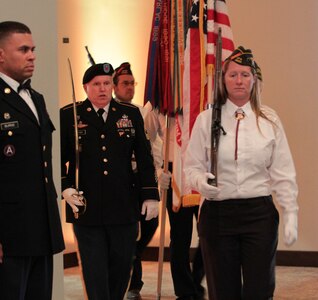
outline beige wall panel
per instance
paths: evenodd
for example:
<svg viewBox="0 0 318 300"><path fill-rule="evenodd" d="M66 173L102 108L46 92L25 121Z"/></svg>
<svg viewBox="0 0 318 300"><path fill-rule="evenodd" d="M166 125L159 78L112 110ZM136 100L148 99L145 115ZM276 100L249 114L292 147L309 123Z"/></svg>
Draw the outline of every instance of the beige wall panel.
<svg viewBox="0 0 318 300"><path fill-rule="evenodd" d="M318 136L316 132L318 108L317 93L318 63L318 0L305 0L300 2L295 0L270 0L264 1L242 0L238 1L227 0L235 42L237 46L241 44L253 50L257 61L261 66L264 78L264 89L262 99L263 103L270 106L276 110L283 122L295 162L299 187L299 238L296 244L289 249L303 251L318 251L318 240L316 232L318 225L318 203L317 199L318 189L317 179L318 167L317 158ZM286 249L281 241L278 249ZM281 240L282 242L282 231L280 231Z"/></svg>

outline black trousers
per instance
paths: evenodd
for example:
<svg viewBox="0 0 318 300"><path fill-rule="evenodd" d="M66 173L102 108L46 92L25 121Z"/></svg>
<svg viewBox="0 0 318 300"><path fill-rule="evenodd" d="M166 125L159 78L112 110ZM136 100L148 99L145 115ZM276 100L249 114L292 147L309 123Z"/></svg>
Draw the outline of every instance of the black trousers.
<svg viewBox="0 0 318 300"><path fill-rule="evenodd" d="M146 215L141 215L140 226L140 238L137 242L135 256L133 264L133 270L130 283L129 290L141 290L143 285L142 276L142 264L141 260L143 251L144 251L148 244L151 240L158 226L158 217L152 219L148 221L145 220Z"/></svg>
<svg viewBox="0 0 318 300"><path fill-rule="evenodd" d="M84 280L89 300L122 300L125 294L129 279L135 248L137 233L137 223L132 224L118 225L90 226L74 225L74 231L77 239L82 265Z"/></svg>
<svg viewBox="0 0 318 300"><path fill-rule="evenodd" d="M173 212L172 207L172 189L170 188L167 194L167 207L170 224L170 264L175 294L181 299L190 299L190 297L198 297L204 295L204 289L201 284L201 282L204 276L204 271L201 250L199 246L197 249L193 261L192 269L190 263L190 250L193 228L193 217L198 217L198 206L188 207L181 207L177 213Z"/></svg>
<svg viewBox="0 0 318 300"><path fill-rule="evenodd" d="M52 296L53 265L53 255L48 256L22 257L11 257L4 256L2 265L0 263L0 300L32 300L36 299L47 300L51 300Z"/></svg>
<svg viewBox="0 0 318 300"><path fill-rule="evenodd" d="M199 225L199 233L207 279L209 299L218 300L259 300L272 299L275 287L275 262L278 239L278 233L279 215L270 196L256 198L246 199L239 199L220 201L205 201L202 206Z"/></svg>

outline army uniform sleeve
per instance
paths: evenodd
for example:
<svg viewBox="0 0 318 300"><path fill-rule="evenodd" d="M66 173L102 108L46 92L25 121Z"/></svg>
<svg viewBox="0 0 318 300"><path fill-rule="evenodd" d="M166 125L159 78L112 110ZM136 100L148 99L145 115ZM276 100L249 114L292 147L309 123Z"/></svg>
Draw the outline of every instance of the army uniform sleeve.
<svg viewBox="0 0 318 300"><path fill-rule="evenodd" d="M147 199L154 199L159 201L159 197L157 180L155 174L155 170L153 157L151 151L151 147L149 139L146 135L144 127L144 123L140 112L136 110L136 118L135 122L136 138L134 147L134 151L136 159L139 177L141 185L141 196L143 201Z"/></svg>
<svg viewBox="0 0 318 300"><path fill-rule="evenodd" d="M73 126L73 122L72 105L68 105L60 109L60 129L61 163L61 187L62 191L70 187L74 187L72 183L68 176L68 166L69 162L73 159L74 155L74 148L73 144L70 139L69 130Z"/></svg>

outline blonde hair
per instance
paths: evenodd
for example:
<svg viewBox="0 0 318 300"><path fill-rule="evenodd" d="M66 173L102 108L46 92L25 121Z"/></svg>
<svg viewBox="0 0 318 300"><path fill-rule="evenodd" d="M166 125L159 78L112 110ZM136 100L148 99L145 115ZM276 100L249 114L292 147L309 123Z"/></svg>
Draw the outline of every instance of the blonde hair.
<svg viewBox="0 0 318 300"><path fill-rule="evenodd" d="M261 94L263 82L261 81L257 75L256 71L254 68L250 67L252 75L254 76L254 82L250 95L250 99L251 107L256 116L257 123L258 129L259 127L259 123L258 121L260 117L265 119L272 123L274 125L276 125L273 121L266 116L264 112L261 108ZM221 104L225 104L228 98L228 93L225 85L224 76L228 69L229 64L232 60L226 60L224 63L222 70L222 77L221 81L219 84L220 91L219 89L220 100Z"/></svg>

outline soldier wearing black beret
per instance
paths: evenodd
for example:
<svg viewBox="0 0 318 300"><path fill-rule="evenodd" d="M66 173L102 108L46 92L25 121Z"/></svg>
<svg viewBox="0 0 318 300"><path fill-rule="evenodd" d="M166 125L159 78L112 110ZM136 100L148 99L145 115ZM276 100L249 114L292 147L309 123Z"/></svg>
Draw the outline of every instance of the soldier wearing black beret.
<svg viewBox="0 0 318 300"><path fill-rule="evenodd" d="M79 150L79 189L83 194L79 193L74 189L76 168L73 107L69 105L62 108L60 113L61 127L62 195L68 204L66 212L68 222L73 223L81 257L84 279L89 299L122 300L128 283L135 248L140 210L138 202L135 196L137 187L131 163L132 154L134 153L138 169L138 180L140 184L140 193L146 213L146 219L151 219L158 216L158 204L159 198L152 155L149 142L145 134L143 120L138 108L130 104L120 103L112 99L113 77L113 67L108 63L92 65L85 73L83 77L83 86L88 98L84 101L77 103L77 115ZM81 199L83 195L86 200L86 209L78 211L83 205ZM74 214L79 213L78 218L74 218Z"/></svg>

